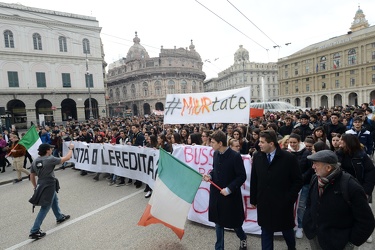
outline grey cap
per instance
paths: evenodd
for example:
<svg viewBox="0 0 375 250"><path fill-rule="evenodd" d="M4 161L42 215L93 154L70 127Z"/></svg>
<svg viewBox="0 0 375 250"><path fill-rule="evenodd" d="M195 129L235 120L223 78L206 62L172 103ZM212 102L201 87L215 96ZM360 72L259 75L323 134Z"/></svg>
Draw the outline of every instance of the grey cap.
<svg viewBox="0 0 375 250"><path fill-rule="evenodd" d="M333 151L329 150L321 150L311 155L307 156L307 159L312 160L310 161L322 162L330 164L337 164L338 160L338 158L336 154Z"/></svg>

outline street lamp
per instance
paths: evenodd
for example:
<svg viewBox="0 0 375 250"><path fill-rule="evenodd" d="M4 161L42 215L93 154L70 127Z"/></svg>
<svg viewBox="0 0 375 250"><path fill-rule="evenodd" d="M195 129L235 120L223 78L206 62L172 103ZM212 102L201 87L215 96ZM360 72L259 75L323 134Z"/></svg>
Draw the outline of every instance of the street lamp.
<svg viewBox="0 0 375 250"><path fill-rule="evenodd" d="M89 77L90 76L88 68L88 63L87 52L87 48L85 49L86 59L86 83L88 87L89 99L89 118L90 120L93 119L92 109L91 94L90 84Z"/></svg>

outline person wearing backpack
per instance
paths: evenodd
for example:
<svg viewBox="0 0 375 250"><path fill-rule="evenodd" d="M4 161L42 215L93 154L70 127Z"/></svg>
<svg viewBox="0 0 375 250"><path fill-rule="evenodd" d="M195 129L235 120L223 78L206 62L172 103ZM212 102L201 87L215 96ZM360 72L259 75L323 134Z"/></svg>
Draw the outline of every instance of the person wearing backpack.
<svg viewBox="0 0 375 250"><path fill-rule="evenodd" d="M371 209L368 205L367 198L363 188L356 179L349 174L341 170L337 155L330 150L323 150L306 157L313 162L313 167L315 174L310 185L309 194L303 219L303 229L307 238L310 240L310 245L312 250L316 250L320 249L325 250L349 250L361 245L369 238L373 231L375 226L375 220Z"/></svg>

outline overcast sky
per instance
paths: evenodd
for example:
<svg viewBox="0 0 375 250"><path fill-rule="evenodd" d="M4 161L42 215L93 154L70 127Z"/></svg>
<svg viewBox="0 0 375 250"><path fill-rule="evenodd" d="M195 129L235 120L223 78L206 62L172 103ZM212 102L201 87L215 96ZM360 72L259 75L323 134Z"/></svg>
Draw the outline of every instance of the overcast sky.
<svg viewBox="0 0 375 250"><path fill-rule="evenodd" d="M344 34L348 31L359 4L371 26L375 24L375 0L317 0L313 1L295 0L160 0L124 0L88 1L66 0L62 1L40 0L27 1L23 0L13 1L1 0L8 3L19 3L27 6L72 13L95 17L99 21L99 25L102 29L101 35L104 46L106 63L110 63L126 56L128 50L133 44L132 40L136 31L150 57L155 57L159 55L161 44L164 48L189 47L191 38L204 63L204 70L208 79L216 76L221 71L233 64L235 52L241 44L250 52L250 61L259 62L276 62L278 58L290 55L311 44Z"/></svg>

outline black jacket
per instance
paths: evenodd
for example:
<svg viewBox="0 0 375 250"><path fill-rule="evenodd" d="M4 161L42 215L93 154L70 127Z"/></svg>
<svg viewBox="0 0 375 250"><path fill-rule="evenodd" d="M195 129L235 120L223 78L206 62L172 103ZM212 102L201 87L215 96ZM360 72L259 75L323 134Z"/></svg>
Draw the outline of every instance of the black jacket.
<svg viewBox="0 0 375 250"><path fill-rule="evenodd" d="M44 178L38 179L37 187L36 188L33 195L29 200L29 202L33 204L35 206L47 206L51 205L53 196L56 190L57 193L59 189L59 183L57 179L53 177L46 177Z"/></svg>
<svg viewBox="0 0 375 250"><path fill-rule="evenodd" d="M357 179L364 189L366 194L370 196L373 191L375 183L375 168L373 163L371 159L367 155L365 151L361 151L357 152L352 156L346 154L340 149L337 153L338 159L341 164L341 168L345 171L350 174Z"/></svg>
<svg viewBox="0 0 375 250"><path fill-rule="evenodd" d="M291 229L295 227L294 218L294 204L297 200L298 194L303 184L301 173L298 163L297 158L289 152L277 148L274 157L270 165L268 162L266 154L260 151L254 153L252 166L250 188L250 203L257 206L258 222L259 226L266 228L268 230L276 232Z"/></svg>
<svg viewBox="0 0 375 250"><path fill-rule="evenodd" d="M358 246L364 243L372 233L375 226L374 216L368 204L366 196L362 187L354 179L350 179L348 183L348 191L350 200L350 204L345 200L341 193L341 186L340 179L343 174L348 174L343 172L325 188L321 197L319 197L317 181L313 182L310 189L303 220L303 229L307 238L312 239L318 237L320 247L324 250L342 250L348 242Z"/></svg>
<svg viewBox="0 0 375 250"><path fill-rule="evenodd" d="M220 194L220 190L212 185L210 187L209 212L209 221L213 222L227 228L237 228L242 226L245 216L241 190L241 188L246 179L246 173L241 155L229 148L222 154L217 151L215 151L213 158L213 168L210 174L213 182L222 188L228 187L231 191L231 194L224 196Z"/></svg>

